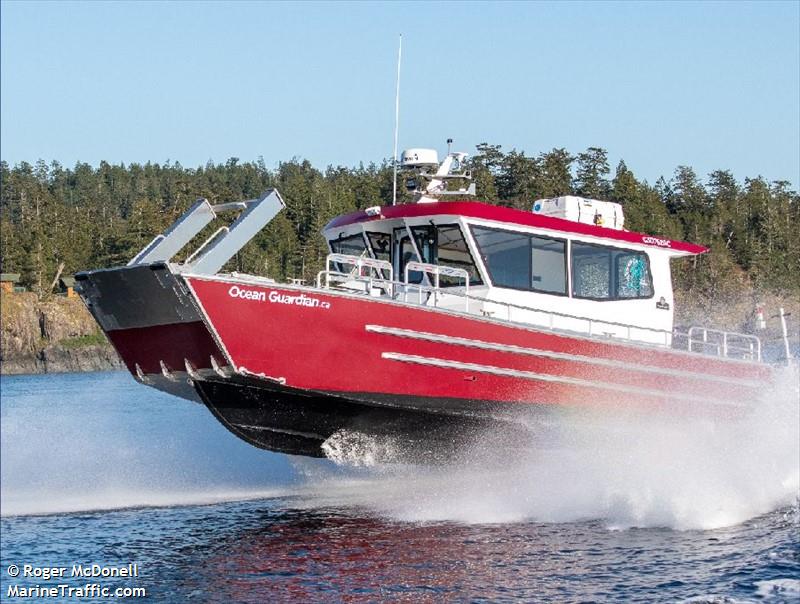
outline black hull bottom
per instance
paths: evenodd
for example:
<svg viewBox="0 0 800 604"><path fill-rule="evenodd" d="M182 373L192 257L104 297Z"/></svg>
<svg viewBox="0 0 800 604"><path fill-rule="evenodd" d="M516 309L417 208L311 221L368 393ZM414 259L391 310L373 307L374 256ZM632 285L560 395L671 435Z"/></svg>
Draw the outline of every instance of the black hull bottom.
<svg viewBox="0 0 800 604"><path fill-rule="evenodd" d="M502 434L504 443L511 424L491 415L489 405L475 404L472 410L457 409L443 400L441 406L446 412L431 412L432 401L392 401L402 407L390 405L384 402L367 404L354 397L295 390L267 380L237 376L227 379L197 380L194 386L206 405L220 422L235 435L254 446L276 452L314 457L331 457L332 448L364 445L363 439L371 439L376 446L370 448L369 455L379 461L425 463L450 462L466 445L487 434Z"/></svg>

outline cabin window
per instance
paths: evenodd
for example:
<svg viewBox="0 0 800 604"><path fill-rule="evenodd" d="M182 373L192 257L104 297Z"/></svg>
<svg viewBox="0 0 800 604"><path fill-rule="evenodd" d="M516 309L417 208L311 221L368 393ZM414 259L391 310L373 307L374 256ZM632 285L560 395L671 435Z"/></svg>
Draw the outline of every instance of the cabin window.
<svg viewBox="0 0 800 604"><path fill-rule="evenodd" d="M367 248L365 240L363 235L361 233L354 235L330 240L329 242L333 253L355 256L359 257L366 254ZM336 263L337 271L347 273L355 268L351 265Z"/></svg>
<svg viewBox="0 0 800 604"><path fill-rule="evenodd" d="M531 290L566 295L566 241L534 236L531 240L531 255L532 259Z"/></svg>
<svg viewBox="0 0 800 604"><path fill-rule="evenodd" d="M459 225L425 225L411 228L418 248L425 262L450 267L463 269L468 272L471 285L478 285L482 282ZM440 287L464 286L464 280L460 278L440 275Z"/></svg>
<svg viewBox="0 0 800 604"><path fill-rule="evenodd" d="M622 299L633 298L649 298L653 296L652 281L646 254L638 252L623 252L616 254L615 258L617 279L616 284L616 297Z"/></svg>
<svg viewBox="0 0 800 604"><path fill-rule="evenodd" d="M396 280L404 280L406 264L411 261L418 261L418 257L410 238L407 234L407 230L403 228L394 229L394 234L397 258L398 275ZM416 271L409 271L408 280L409 283L420 284L423 279L423 273ZM427 262L427 260L422 261Z"/></svg>
<svg viewBox="0 0 800 604"><path fill-rule="evenodd" d="M366 234L369 242L373 257L379 260L391 262L391 235L387 233L373 232L367 232ZM381 278L385 279L389 279L389 275L388 271L380 270Z"/></svg>
<svg viewBox="0 0 800 604"><path fill-rule="evenodd" d="M443 225L437 227L437 264L463 269L468 272L470 285L481 285L482 281L461 230L458 225ZM451 285L463 285L463 280L442 276L440 282L444 286Z"/></svg>
<svg viewBox="0 0 800 604"><path fill-rule="evenodd" d="M590 244L572 242L572 289L574 297L601 300L611 300L648 298L653 296L652 282L647 256L643 252L639 252Z"/></svg>
<svg viewBox="0 0 800 604"><path fill-rule="evenodd" d="M529 282L531 255L530 246L527 235L478 227L473 227L473 234L494 286L521 289L527 289Z"/></svg>
<svg viewBox="0 0 800 604"><path fill-rule="evenodd" d="M611 299L610 271L611 261L610 248L572 242L572 292L574 297L596 299Z"/></svg>
<svg viewBox="0 0 800 604"><path fill-rule="evenodd" d="M367 248L363 235L359 233L351 236L330 240L331 249L335 253L357 256L361 256Z"/></svg>
<svg viewBox="0 0 800 604"><path fill-rule="evenodd" d="M367 232L367 235L373 255L377 259L387 261L391 261L391 235L387 233L371 232Z"/></svg>
<svg viewBox="0 0 800 604"><path fill-rule="evenodd" d="M472 231L494 286L562 295L566 295L566 241L544 237L480 227L472 227Z"/></svg>

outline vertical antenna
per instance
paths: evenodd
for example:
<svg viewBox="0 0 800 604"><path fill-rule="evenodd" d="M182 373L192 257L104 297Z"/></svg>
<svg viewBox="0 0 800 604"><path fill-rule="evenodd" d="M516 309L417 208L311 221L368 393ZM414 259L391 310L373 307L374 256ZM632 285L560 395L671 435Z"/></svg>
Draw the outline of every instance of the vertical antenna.
<svg viewBox="0 0 800 604"><path fill-rule="evenodd" d="M397 67L396 88L395 117L394 146L394 161L393 184L393 192L392 205L396 205L397 197L397 183L398 161L398 142L399 120L400 85L401 54L402 52L402 34L400 34L399 39Z"/></svg>

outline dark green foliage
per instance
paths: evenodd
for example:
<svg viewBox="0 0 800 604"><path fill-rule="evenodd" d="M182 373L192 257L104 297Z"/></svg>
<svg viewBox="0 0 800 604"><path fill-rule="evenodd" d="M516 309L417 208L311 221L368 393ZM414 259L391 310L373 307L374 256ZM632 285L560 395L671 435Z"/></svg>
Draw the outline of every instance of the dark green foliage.
<svg viewBox="0 0 800 604"><path fill-rule="evenodd" d="M607 157L607 152L602 148L590 147L587 151L578 155L576 175L576 190L582 196L597 199L607 199L610 191L609 183L604 177L610 172Z"/></svg>
<svg viewBox="0 0 800 604"><path fill-rule="evenodd" d="M96 168L80 162L71 170L55 162L21 163L13 167L1 161L2 194L0 198L0 264L3 272L21 272L23 284L45 295L59 264L65 262L65 275L84 269L124 264L200 196L219 203L255 197L269 187L278 187L288 208L230 261L228 269L280 278L299 277L311 280L322 266L328 249L318 232L333 217L366 207L390 203L392 192L392 168L389 162L353 168L329 166L324 172L297 158L280 164L276 170L267 169L263 159L247 163L233 157L223 164L210 163L192 170L177 163L114 165L103 162ZM621 160L611 180L606 150L594 146L575 156L561 148L529 157L522 151L503 152L500 146L483 143L469 162L480 200L529 210L534 199L573 193L622 203L628 229L709 245L712 253L676 263L675 278L680 288L706 300L727 295L731 287L748 283L757 289L800 294L800 238L796 234L800 210L798 194L784 181L769 183L760 177L738 182L728 171L712 171L705 185L691 167L679 166L670 180L660 179L654 185L638 180ZM214 223L196 239L198 244L219 226Z"/></svg>

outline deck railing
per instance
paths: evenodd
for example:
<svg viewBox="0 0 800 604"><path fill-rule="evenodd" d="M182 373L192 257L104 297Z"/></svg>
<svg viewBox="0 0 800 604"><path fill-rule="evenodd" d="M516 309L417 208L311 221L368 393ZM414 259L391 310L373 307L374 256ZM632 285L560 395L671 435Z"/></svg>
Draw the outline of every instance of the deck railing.
<svg viewBox="0 0 800 604"><path fill-rule="evenodd" d="M718 356L742 358L761 359L761 344L759 338L752 335L713 329L701 326L693 326L688 329L687 347L689 351L696 351L708 354L714 354Z"/></svg>
<svg viewBox="0 0 800 604"><path fill-rule="evenodd" d="M752 335L693 326L686 331L660 329L570 314L476 296L469 293L469 273L463 269L409 261L404 272L404 281L394 281L391 263L371 258L329 253L326 270L320 271L317 277L317 287L328 289L334 286L375 296L383 296L409 303L461 311L514 323L544 327L553 331L576 332L594 337L619 338L637 342L679 349L702 354L746 360L761 360L761 344L759 338ZM415 271L433 275L433 285L409 283L409 274ZM465 279L463 289L455 286L441 288L439 281L440 274ZM354 266L350 272L335 270L336 264Z"/></svg>

